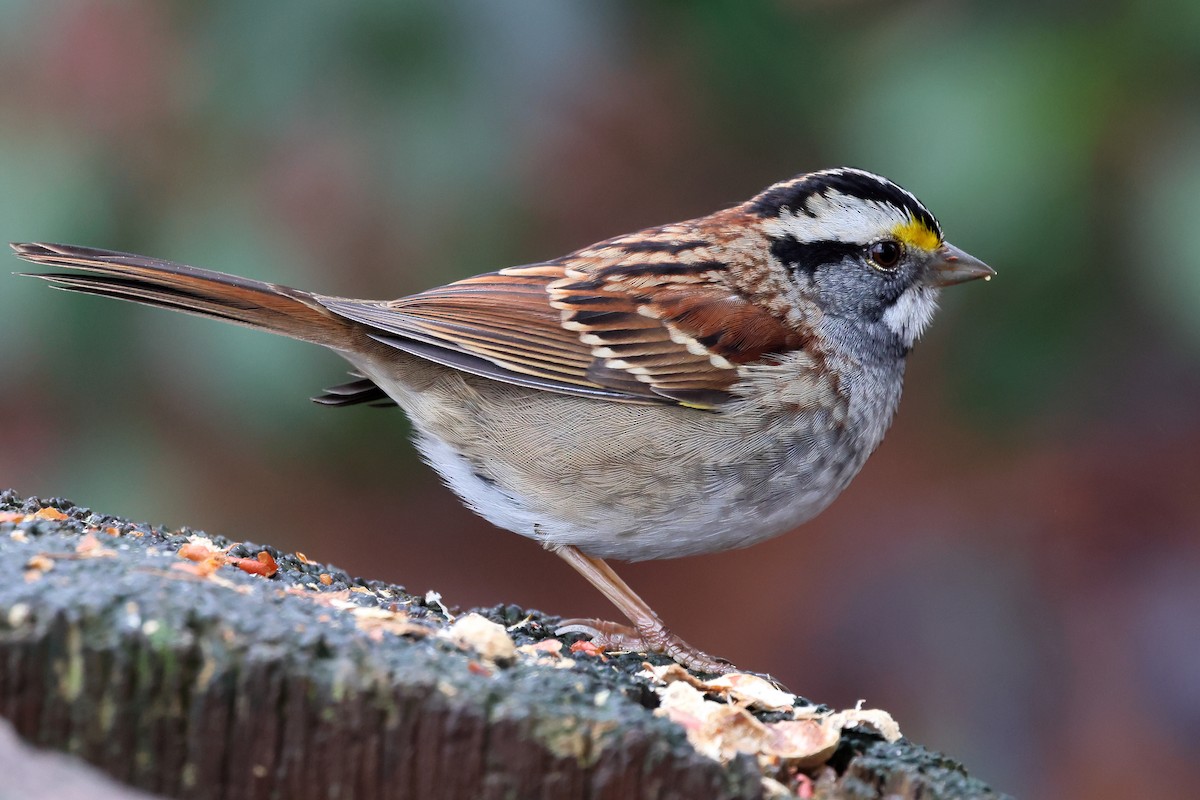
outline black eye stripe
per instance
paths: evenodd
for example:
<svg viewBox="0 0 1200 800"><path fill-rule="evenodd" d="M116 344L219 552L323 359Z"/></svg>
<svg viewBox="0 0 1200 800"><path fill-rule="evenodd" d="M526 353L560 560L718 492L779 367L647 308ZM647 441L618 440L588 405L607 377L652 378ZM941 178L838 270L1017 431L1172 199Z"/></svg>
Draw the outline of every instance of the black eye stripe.
<svg viewBox="0 0 1200 800"><path fill-rule="evenodd" d="M847 257L861 254L862 245L834 240L825 240L801 243L794 237L789 235L773 239L770 248L772 254L791 270L803 270L810 274L823 264L838 263Z"/></svg>

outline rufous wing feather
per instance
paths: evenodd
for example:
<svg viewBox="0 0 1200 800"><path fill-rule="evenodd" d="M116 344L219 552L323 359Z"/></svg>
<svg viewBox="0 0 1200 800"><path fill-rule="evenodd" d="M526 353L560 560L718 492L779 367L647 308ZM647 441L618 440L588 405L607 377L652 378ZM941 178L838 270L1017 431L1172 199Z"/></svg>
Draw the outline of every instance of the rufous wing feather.
<svg viewBox="0 0 1200 800"><path fill-rule="evenodd" d="M712 409L728 399L741 365L806 345L803 338L769 312L736 293L725 281L726 265L696 256L694 246L648 247L642 238L637 246L603 243L557 260L480 275L394 301L376 302L321 299L329 310L382 331L374 337L393 346L452 367L497 379L547 390L628 402L673 403Z"/></svg>
<svg viewBox="0 0 1200 800"><path fill-rule="evenodd" d="M72 272L36 275L60 288L121 298L228 320L351 351L369 339L446 366L501 381L551 391L632 403L672 403L710 409L724 402L739 379L739 366L806 345L799 335L764 308L746 299L729 285L726 265L705 256L703 235L689 240L672 226L600 243L558 260L483 274L389 302L320 296L285 287L130 254L63 245L33 244L13 245L19 257L34 263L69 268ZM378 392L358 383L334 389L320 401L340 405L381 400Z"/></svg>

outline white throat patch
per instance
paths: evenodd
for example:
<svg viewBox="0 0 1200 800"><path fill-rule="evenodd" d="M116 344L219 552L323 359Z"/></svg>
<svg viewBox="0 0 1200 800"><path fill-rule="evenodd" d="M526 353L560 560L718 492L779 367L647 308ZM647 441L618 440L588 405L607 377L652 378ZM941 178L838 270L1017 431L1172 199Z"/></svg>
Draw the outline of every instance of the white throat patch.
<svg viewBox="0 0 1200 800"><path fill-rule="evenodd" d="M938 289L918 284L907 288L894 303L884 311L882 320L887 327L900 338L906 348L911 348L917 338L919 338L931 321L937 307Z"/></svg>

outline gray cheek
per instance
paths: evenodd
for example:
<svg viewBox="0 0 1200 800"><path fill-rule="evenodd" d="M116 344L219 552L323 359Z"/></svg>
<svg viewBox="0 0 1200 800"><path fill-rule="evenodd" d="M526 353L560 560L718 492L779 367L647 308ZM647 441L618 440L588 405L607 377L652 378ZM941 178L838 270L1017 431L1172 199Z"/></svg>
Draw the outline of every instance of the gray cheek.
<svg viewBox="0 0 1200 800"><path fill-rule="evenodd" d="M903 290L903 286L893 288L895 283L903 281L901 276L889 279L861 262L846 259L838 263L825 265L815 271L813 278L813 289L818 299L818 303L826 313L854 318L869 322L877 322L881 317L885 307Z"/></svg>

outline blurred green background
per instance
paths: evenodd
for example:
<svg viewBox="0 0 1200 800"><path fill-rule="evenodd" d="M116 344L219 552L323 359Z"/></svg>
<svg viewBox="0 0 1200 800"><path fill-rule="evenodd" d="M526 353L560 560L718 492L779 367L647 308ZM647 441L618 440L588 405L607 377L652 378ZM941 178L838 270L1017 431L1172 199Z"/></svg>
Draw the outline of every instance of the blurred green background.
<svg viewBox="0 0 1200 800"><path fill-rule="evenodd" d="M893 432L853 486L828 512L799 531L743 552L621 568L624 575L684 637L745 667L774 673L799 693L842 707L861 699L894 712L908 736L958 757L998 788L1031 798L1175 797L1200 783L1200 192L1200 2L1071 2L468 2L6 0L0 6L0 238L63 241L134 251L336 294L386 298L506 265L544 259L623 231L709 212L801 171L847 163L883 173L911 189L939 216L951 240L996 267L998 279L947 291L937 324L912 356L905 400ZM474 519L416 461L399 411L318 408L304 398L343 378L344 363L317 348L181 315L52 292L37 282L0 276L0 484L30 494L66 496L95 509L279 545L466 606L511 601L570 616L615 614L593 590L533 544Z"/></svg>

